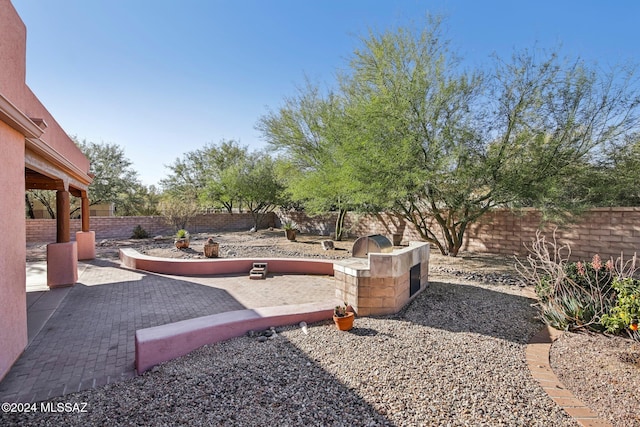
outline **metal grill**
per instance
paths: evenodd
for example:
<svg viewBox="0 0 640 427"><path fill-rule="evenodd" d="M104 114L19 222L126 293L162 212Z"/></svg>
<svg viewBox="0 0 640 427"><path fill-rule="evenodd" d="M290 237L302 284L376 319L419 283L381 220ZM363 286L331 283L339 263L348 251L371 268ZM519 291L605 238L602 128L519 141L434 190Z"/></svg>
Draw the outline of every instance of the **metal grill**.
<svg viewBox="0 0 640 427"><path fill-rule="evenodd" d="M358 238L354 243L351 256L359 258L366 258L369 253L388 253L393 251L393 245L387 237L378 234L376 235L371 235Z"/></svg>

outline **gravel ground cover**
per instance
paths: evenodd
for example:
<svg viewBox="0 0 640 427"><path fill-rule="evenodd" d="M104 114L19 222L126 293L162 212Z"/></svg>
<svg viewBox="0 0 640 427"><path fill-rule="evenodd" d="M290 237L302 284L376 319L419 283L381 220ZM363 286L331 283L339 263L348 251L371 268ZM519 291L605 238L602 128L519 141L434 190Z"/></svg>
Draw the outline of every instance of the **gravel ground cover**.
<svg viewBox="0 0 640 427"><path fill-rule="evenodd" d="M617 426L640 426L640 343L618 337L608 337L600 335L565 333L553 344L550 356L552 368L564 385L593 410L598 412L601 417L607 419Z"/></svg>
<svg viewBox="0 0 640 427"><path fill-rule="evenodd" d="M575 426L575 422L553 403L530 375L526 367L524 352L527 340L539 328L529 299L520 295L517 289L499 289L434 282L405 311L395 316L356 319L356 328L349 332L340 332L330 323L309 324L306 335L300 326L279 329L276 336L261 342L248 336L201 348L187 356L164 364L140 377L94 390L65 396L53 402L77 403L86 402L87 413L23 414L5 417L5 422L23 425L218 425L245 426L288 425L341 426L488 425Z"/></svg>
<svg viewBox="0 0 640 427"><path fill-rule="evenodd" d="M536 320L532 288L520 286L512 258L485 254L464 254L452 259L432 252L429 287L402 312L392 317L358 318L352 332L338 332L331 323L309 325L306 335L298 325L277 330L277 336L260 343L255 338L243 337L203 348L132 380L52 400L49 404L86 402L86 414L0 414L0 425L305 425L390 425L401 426L430 425L509 426L516 425L565 426L578 425L547 397L527 370L523 352L527 341L542 325ZM631 341L599 335L566 334L552 346L551 365L562 382L584 402L615 426L640 426L638 395L640 388L640 348ZM280 232L222 233L213 236L221 243L221 256L315 256L347 258L352 242L335 242L338 249L330 254L320 248L321 236L299 236L298 242L287 242ZM124 240L99 242L98 256L116 258L118 246L128 246L156 256L199 257L206 236L196 236L189 251L172 250L170 240ZM28 252L30 259L38 259L39 245L32 245Z"/></svg>

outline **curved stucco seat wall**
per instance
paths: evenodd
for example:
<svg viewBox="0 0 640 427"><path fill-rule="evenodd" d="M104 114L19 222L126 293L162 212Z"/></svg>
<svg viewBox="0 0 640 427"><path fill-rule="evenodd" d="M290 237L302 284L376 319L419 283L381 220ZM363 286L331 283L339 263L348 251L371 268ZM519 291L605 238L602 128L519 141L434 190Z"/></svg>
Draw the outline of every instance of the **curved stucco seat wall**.
<svg viewBox="0 0 640 427"><path fill-rule="evenodd" d="M330 260L299 258L233 258L201 259L175 259L149 256L140 253L134 249L124 248L119 251L122 265L128 268L163 274L182 275L212 275L235 274L248 274L252 267L254 262L267 263L269 273L334 275L334 263Z"/></svg>

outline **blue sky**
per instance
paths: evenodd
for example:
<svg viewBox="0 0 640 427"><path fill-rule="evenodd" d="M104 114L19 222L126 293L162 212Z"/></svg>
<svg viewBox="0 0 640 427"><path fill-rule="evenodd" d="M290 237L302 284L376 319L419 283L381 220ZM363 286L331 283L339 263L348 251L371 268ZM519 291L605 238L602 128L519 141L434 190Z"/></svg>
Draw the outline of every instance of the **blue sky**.
<svg viewBox="0 0 640 427"><path fill-rule="evenodd" d="M169 173L165 167L183 154L222 139L235 139L255 150L265 146L254 126L261 115L280 106L285 96L293 95L306 77L323 85L332 85L337 71L345 68L350 53L358 46L358 38L371 28L380 30L419 23L427 13L446 15L447 37L469 66L486 65L492 52L507 58L514 49L563 47L561 52L606 66L626 62L640 62L640 39L637 32L640 4L637 0L600 1L414 0L397 1L297 0L11 0L27 27L27 83L68 133L95 142L117 143L122 147L145 185L155 184Z"/></svg>

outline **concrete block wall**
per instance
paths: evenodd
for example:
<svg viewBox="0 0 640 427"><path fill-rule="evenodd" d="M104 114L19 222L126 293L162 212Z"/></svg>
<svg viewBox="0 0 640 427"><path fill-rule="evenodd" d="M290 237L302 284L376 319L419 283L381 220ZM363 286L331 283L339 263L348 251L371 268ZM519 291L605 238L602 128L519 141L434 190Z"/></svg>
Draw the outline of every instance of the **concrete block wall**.
<svg viewBox="0 0 640 427"><path fill-rule="evenodd" d="M517 215L508 210L498 210L490 211L477 222L468 227L463 244L462 250L468 251L523 256L528 253L525 244L529 246L536 236L536 232L539 228L547 240L552 239L555 228L558 243L571 245L572 259L590 260L596 252L604 259L619 257L623 251L625 258L630 258L636 252L640 253L640 207L616 207L589 209L576 223L564 225L548 224L542 226L542 215L537 211L529 208ZM383 234L390 238L392 234L403 234L403 242L422 240L414 226L403 219L394 215L385 213L364 215L349 213L344 224L351 236L361 236L373 234ZM321 229L327 236L334 231L335 214L308 218L303 212L288 212L279 214L279 221L292 220L296 221L303 232L314 232Z"/></svg>
<svg viewBox="0 0 640 427"><path fill-rule="evenodd" d="M616 258L623 252L627 258L635 252L640 252L640 208L624 208L598 208L588 211L577 223L558 227L556 234L559 243L567 243L572 247L572 258L588 260L597 252L603 259ZM540 213L534 210L525 210L519 216L507 210L496 210L488 213L468 228L462 249L468 251L513 255L527 255L525 244L530 245L542 221ZM419 233L402 218L386 213L362 215L350 213L345 220L348 234L352 236L361 236L373 234L382 234L391 238L391 234L402 234L404 243L421 240ZM139 224L152 236L160 234L172 234L173 230L164 221L162 217L91 217L91 229L96 232L96 239L119 238L129 238L135 226ZM215 213L195 217L187 227L191 233L249 230L253 225L253 217L247 213ZM310 217L303 212L287 212L276 215L272 213L266 217L263 227L280 227L285 220L294 220L302 232L329 235L335 231L335 214ZM26 220L27 242L55 242L56 225L55 220L48 219ZM551 239L555 225L550 223L540 229L547 238ZM72 238L81 228L80 220L70 220Z"/></svg>
<svg viewBox="0 0 640 427"><path fill-rule="evenodd" d="M134 216L130 217L90 217L90 230L95 231L97 240L116 238L130 238L135 227L139 225L147 231L150 236L174 234L173 228L165 222L164 218L160 216ZM254 222L252 215L248 213L215 213L198 215L189 222L187 229L192 233L197 233L227 231L247 231L253 226ZM26 224L26 238L28 243L52 242L56 241L56 219L27 219ZM81 231L81 219L74 219L70 221L71 238L75 238L75 232ZM266 216L261 227L275 226L276 216L272 213Z"/></svg>

